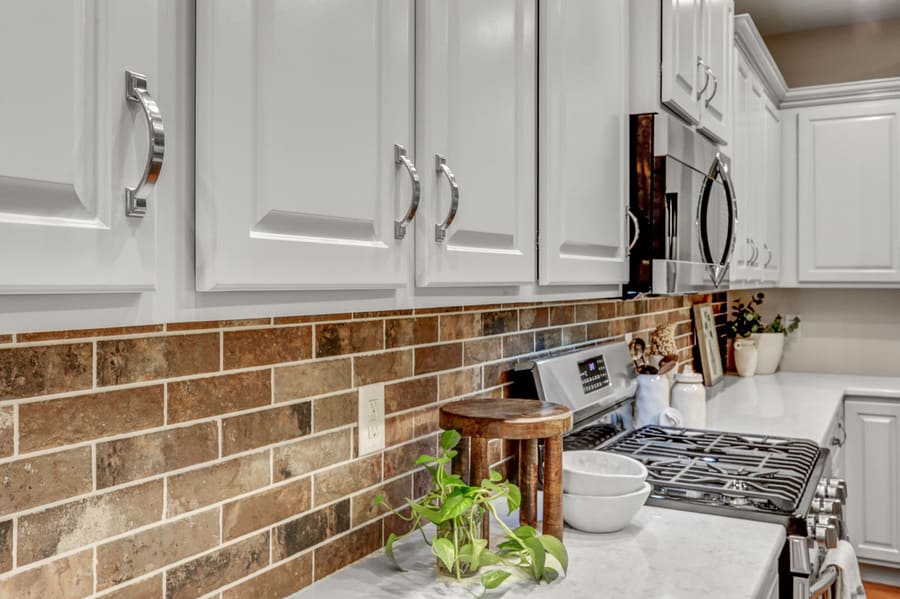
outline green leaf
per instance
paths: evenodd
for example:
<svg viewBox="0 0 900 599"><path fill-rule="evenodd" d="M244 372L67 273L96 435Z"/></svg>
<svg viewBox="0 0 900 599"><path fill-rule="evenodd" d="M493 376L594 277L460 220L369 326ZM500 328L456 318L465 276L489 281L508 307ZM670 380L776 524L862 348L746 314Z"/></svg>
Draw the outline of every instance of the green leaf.
<svg viewBox="0 0 900 599"><path fill-rule="evenodd" d="M518 486L512 483L508 483L507 488L508 498L507 496L508 511L511 513L520 507L521 503L521 492Z"/></svg>
<svg viewBox="0 0 900 599"><path fill-rule="evenodd" d="M567 550L561 541L552 535L541 535L539 540L546 551L549 553L558 561L564 572L567 572L568 560Z"/></svg>
<svg viewBox="0 0 900 599"><path fill-rule="evenodd" d="M454 568L453 565L456 557L453 544L449 539L443 538L436 538L432 544L432 552L444 565L449 572L453 572Z"/></svg>
<svg viewBox="0 0 900 599"><path fill-rule="evenodd" d="M510 572L498 569L485 572L481 577L481 583L485 589L495 589L507 579L511 574Z"/></svg>
<svg viewBox="0 0 900 599"><path fill-rule="evenodd" d="M374 498L372 502L372 506L376 506L381 505L385 503L385 498L383 494L379 494Z"/></svg>
<svg viewBox="0 0 900 599"><path fill-rule="evenodd" d="M428 455L420 455L416 460L414 464L416 465L420 465L438 462L438 458Z"/></svg>
<svg viewBox="0 0 900 599"><path fill-rule="evenodd" d="M394 533L391 532L385 545L385 553L389 560L393 565L397 569L405 572L406 570L400 566L395 557L393 552L393 548L394 542L400 538Z"/></svg>
<svg viewBox="0 0 900 599"><path fill-rule="evenodd" d="M531 557L531 562L532 574L535 580L541 580L543 576L546 554L543 546L537 538L530 537L523 540Z"/></svg>
<svg viewBox="0 0 900 599"><path fill-rule="evenodd" d="M487 540L481 539L476 539L469 543L465 544L460 548L458 557L459 561L469 565L471 571L477 570L483 563L481 558L485 554L484 550L487 545Z"/></svg>
<svg viewBox="0 0 900 599"><path fill-rule="evenodd" d="M513 530L513 533L520 538L524 540L524 539L537 536L537 532L534 528L528 525L522 525L517 528Z"/></svg>
<svg viewBox="0 0 900 599"><path fill-rule="evenodd" d="M483 550L480 556L480 562L482 566L490 566L495 565L501 562L501 558L493 552L488 550Z"/></svg>
<svg viewBox="0 0 900 599"><path fill-rule="evenodd" d="M445 452L455 447L461 439L460 433L452 429L444 431L441 436L440 445L441 449Z"/></svg>
<svg viewBox="0 0 900 599"><path fill-rule="evenodd" d="M415 502L409 504L412 510L433 523L440 523L439 512L435 509Z"/></svg>
<svg viewBox="0 0 900 599"><path fill-rule="evenodd" d="M499 543L497 547L505 552L512 551L516 551L520 549L520 546L518 542L511 540Z"/></svg>
<svg viewBox="0 0 900 599"><path fill-rule="evenodd" d="M443 522L449 520L456 518L467 511L472 507L473 503L472 499L455 490L444 502L438 515L439 521Z"/></svg>
<svg viewBox="0 0 900 599"><path fill-rule="evenodd" d="M489 469L489 480L492 482L499 482L503 479L503 475L495 470L491 469L490 471Z"/></svg>
<svg viewBox="0 0 900 599"><path fill-rule="evenodd" d="M543 582L551 583L559 577L559 573L555 569L551 567L545 567L542 578Z"/></svg>

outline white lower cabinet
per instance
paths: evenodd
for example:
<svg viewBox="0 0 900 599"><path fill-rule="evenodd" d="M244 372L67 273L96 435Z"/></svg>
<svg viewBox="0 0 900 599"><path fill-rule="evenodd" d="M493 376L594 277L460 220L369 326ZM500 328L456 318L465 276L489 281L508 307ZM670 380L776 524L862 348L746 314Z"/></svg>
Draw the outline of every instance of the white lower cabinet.
<svg viewBox="0 0 900 599"><path fill-rule="evenodd" d="M159 198L150 192L164 157L164 124L158 114L166 111L155 102L162 82L159 70L159 4L154 0L121 2L54 0L31 2L0 0L0 129L4 141L0 145L0 254L3 266L0 293L150 292L156 285L156 228ZM145 81L127 90L126 69L145 76ZM126 187L134 188L135 216L127 216ZM153 128L154 143L149 143L148 122Z"/></svg>
<svg viewBox="0 0 900 599"><path fill-rule="evenodd" d="M798 281L802 283L832 282L837 283L900 283L900 100L868 102L857 102L802 108L797 114Z"/></svg>
<svg viewBox="0 0 900 599"><path fill-rule="evenodd" d="M845 450L845 465L848 494L848 524L850 537L860 558L890 564L900 565L900 484L900 401L883 401L864 399L846 399L845 404L847 439Z"/></svg>
<svg viewBox="0 0 900 599"><path fill-rule="evenodd" d="M628 0L546 0L541 3L540 15L539 152L539 280L541 284L619 284L627 281L626 216L628 193L627 169L628 151Z"/></svg>

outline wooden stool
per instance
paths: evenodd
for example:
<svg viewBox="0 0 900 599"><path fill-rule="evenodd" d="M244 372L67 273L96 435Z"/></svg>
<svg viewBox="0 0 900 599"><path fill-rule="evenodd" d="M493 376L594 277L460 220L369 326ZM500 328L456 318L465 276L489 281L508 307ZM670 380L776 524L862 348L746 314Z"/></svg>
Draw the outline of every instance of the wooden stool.
<svg viewBox="0 0 900 599"><path fill-rule="evenodd" d="M518 440L519 485L522 492L522 502L520 508L520 523L537 527L538 439L544 439L544 464L543 533L562 539L563 528L562 511L562 435L572 428L573 418L570 410L561 405L529 399L484 398L458 401L441 407L439 423L442 429L454 429L471 440L471 469L469 484L478 484L489 475L487 440L494 438ZM485 515L482 532L485 539L489 539L489 521Z"/></svg>

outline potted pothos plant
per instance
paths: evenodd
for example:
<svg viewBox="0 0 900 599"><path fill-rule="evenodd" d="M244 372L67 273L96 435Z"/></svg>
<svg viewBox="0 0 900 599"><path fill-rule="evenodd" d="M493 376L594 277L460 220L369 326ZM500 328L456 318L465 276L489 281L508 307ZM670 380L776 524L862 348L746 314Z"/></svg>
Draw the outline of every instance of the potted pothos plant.
<svg viewBox="0 0 900 599"><path fill-rule="evenodd" d="M394 554L394 545L398 540L419 531L436 558L438 570L459 580L480 573L480 583L486 590L498 587L517 570L538 582L551 582L559 577L559 570L550 563L550 555L564 573L568 568L568 556L564 544L556 537L538 533L533 527L525 525L512 529L499 516L495 503L505 502L509 514L519 508L521 497L519 488L494 470L489 470L489 478L472 485L466 484L460 476L449 472L450 461L458 454L455 449L461 438L456 430L447 430L441 435L439 456L421 455L414 463L425 468L432 477L429 491L420 499L407 499L404 506L394 507L387 504L383 495L376 496L375 503L380 504L411 525L407 533L400 535L391 532L386 542L385 555L394 566L403 571ZM481 529L482 518L485 513L503 530L504 537L494 550L489 545L489 540L482 538ZM430 523L435 526L435 534L429 539L425 529Z"/></svg>
<svg viewBox="0 0 900 599"><path fill-rule="evenodd" d="M755 372L759 374L773 374L777 369L782 357L785 337L797 330L800 324L800 319L796 316L787 324L782 315L778 314L769 324L765 324L757 309L763 303L765 296L763 292L758 292L745 304L739 299L735 299L731 313L732 319L726 322L726 333L731 338L750 338L755 344L755 348L758 353Z"/></svg>

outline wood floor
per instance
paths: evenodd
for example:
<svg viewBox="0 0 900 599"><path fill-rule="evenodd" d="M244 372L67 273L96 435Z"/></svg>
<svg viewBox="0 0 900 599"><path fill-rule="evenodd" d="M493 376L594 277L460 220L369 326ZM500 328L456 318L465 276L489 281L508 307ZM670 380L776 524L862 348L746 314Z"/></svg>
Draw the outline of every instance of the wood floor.
<svg viewBox="0 0 900 599"><path fill-rule="evenodd" d="M864 582L864 586L866 590L867 599L900 599L900 588L896 587L887 586L869 582Z"/></svg>

